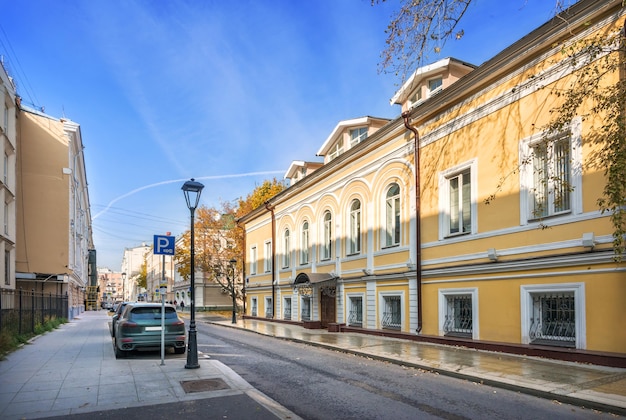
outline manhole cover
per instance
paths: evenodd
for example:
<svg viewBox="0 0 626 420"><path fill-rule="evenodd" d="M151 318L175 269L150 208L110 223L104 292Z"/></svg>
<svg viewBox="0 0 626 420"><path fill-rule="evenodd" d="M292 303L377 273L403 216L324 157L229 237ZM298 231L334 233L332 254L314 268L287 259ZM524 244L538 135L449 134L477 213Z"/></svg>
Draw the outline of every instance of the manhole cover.
<svg viewBox="0 0 626 420"><path fill-rule="evenodd" d="M180 381L181 385L185 393L190 393L211 391L227 389L231 388L221 379L217 378L215 379L206 379L186 381Z"/></svg>

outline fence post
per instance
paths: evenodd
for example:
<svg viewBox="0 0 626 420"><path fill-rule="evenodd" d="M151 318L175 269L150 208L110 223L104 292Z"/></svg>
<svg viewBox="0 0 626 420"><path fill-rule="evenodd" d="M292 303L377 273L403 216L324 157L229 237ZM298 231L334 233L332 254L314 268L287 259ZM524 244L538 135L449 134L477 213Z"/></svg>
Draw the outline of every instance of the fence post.
<svg viewBox="0 0 626 420"><path fill-rule="evenodd" d="M35 333L35 290L33 289L30 291L32 292L31 297L31 333Z"/></svg>
<svg viewBox="0 0 626 420"><path fill-rule="evenodd" d="M19 295L18 315L19 326L18 329L18 334L22 335L22 302L23 290L20 286Z"/></svg>
<svg viewBox="0 0 626 420"><path fill-rule="evenodd" d="M44 325L45 319L45 298L43 290L41 293L41 303L40 307L41 315L41 324Z"/></svg>

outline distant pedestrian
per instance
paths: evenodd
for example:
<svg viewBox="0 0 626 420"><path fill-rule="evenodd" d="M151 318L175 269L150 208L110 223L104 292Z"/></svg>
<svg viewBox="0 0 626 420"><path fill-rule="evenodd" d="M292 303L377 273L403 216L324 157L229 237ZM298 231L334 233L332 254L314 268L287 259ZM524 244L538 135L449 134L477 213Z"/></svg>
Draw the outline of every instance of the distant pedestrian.
<svg viewBox="0 0 626 420"><path fill-rule="evenodd" d="M185 307L184 301L181 301L181 310L185 311L184 310L184 306Z"/></svg>

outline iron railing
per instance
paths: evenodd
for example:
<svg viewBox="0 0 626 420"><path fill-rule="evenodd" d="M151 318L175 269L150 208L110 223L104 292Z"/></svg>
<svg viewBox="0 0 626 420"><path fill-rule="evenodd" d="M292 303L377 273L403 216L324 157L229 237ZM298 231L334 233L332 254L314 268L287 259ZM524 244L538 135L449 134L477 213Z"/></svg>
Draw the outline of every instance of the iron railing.
<svg viewBox="0 0 626 420"><path fill-rule="evenodd" d="M62 295L32 291L26 291L22 289L1 289L0 298L0 331L12 334L20 334L34 333L37 325L41 325L51 319L68 318L68 297L67 293Z"/></svg>

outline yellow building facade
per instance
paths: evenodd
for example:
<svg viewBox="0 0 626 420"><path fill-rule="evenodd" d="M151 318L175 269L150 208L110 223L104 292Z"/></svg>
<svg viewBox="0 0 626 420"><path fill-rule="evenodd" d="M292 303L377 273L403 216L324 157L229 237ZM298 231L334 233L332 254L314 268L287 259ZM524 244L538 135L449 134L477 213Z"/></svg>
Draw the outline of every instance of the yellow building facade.
<svg viewBox="0 0 626 420"><path fill-rule="evenodd" d="M542 131L563 99L554 92L566 89L588 64L583 53L575 66L564 53L564 45L623 31L624 13L620 1L582 1L571 7L564 19L556 17L479 67L448 58L417 70L391 101L401 106L403 114L391 121L367 117L340 122L319 151L325 163L311 172L301 160L302 174L291 186L239 221L245 230L246 316L301 323L306 327L410 335L434 341L488 348L503 347L526 353L535 348L571 354L599 353L622 355L626 353L626 316L621 302L626 294L626 265L614 261L612 226L608 214L600 213L597 203L606 182L603 169L591 161L600 146L591 139L605 116L589 113L591 103L584 103L575 117L556 134ZM619 81L619 74L605 75L607 85ZM414 148L418 135L419 153Z"/></svg>

